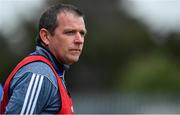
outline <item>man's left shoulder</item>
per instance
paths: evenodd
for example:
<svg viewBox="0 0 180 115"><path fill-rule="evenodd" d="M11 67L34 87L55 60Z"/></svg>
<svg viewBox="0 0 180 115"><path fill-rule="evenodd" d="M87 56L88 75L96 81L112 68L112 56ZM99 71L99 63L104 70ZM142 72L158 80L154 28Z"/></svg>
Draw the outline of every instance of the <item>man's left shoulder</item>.
<svg viewBox="0 0 180 115"><path fill-rule="evenodd" d="M57 85L57 81L55 75L53 71L49 65L43 62L33 62L31 63L30 63L24 66L18 71L16 75L18 76L22 76L21 75L28 72L37 74L42 75L49 79L52 83L52 84L56 86Z"/></svg>

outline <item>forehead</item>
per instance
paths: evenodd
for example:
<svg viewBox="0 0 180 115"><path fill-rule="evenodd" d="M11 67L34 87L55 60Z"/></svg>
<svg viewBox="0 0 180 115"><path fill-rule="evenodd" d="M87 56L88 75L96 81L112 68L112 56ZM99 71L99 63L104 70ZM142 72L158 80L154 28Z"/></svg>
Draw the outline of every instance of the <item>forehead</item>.
<svg viewBox="0 0 180 115"><path fill-rule="evenodd" d="M61 27L68 26L73 26L71 27L75 26L78 26L82 28L85 28L85 25L84 20L82 16L78 16L78 15L71 12L62 12L58 14L57 17L57 21L59 26Z"/></svg>

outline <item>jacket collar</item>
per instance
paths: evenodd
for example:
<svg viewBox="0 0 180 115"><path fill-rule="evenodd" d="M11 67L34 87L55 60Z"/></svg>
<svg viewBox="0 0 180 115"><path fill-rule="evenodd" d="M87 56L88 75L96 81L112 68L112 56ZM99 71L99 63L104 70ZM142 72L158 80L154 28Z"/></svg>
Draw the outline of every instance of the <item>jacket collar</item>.
<svg viewBox="0 0 180 115"><path fill-rule="evenodd" d="M70 66L66 64L64 64L59 60L57 60L53 54L47 49L41 45L37 45L36 47L36 51L32 54L42 55L49 59L52 63L56 71L61 78L62 76L64 80L64 75L63 75L66 69L67 70L68 70Z"/></svg>

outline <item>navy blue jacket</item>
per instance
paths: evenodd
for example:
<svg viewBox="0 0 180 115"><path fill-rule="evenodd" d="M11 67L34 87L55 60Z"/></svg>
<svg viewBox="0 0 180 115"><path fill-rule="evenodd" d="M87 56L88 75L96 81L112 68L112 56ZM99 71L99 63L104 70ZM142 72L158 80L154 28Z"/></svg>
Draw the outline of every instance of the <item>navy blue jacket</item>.
<svg viewBox="0 0 180 115"><path fill-rule="evenodd" d="M10 99L5 112L7 114L11 113L16 114L22 113L23 114L27 114L31 113L38 114L54 114L58 112L61 107L61 100L59 94L58 87L55 75L54 74L50 67L46 64L42 62L33 62L21 68L15 75L12 81L11 82L9 95ZM55 69L58 74L63 80L64 86L65 84L64 77L65 71L69 66L61 63L57 61L55 57L47 50L41 46L36 46L36 51L31 54L32 55L42 55L46 57L52 62Z"/></svg>

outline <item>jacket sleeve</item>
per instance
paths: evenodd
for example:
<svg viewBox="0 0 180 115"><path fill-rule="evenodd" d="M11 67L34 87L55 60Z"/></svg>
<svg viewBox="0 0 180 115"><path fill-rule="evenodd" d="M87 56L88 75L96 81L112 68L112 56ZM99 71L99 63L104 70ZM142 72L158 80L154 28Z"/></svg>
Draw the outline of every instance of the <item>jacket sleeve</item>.
<svg viewBox="0 0 180 115"><path fill-rule="evenodd" d="M6 108L5 114L39 114L44 112L42 111L46 111L47 107L53 103L57 103L58 104L54 107L58 107L54 109L60 110L59 109L59 105L60 106L58 98L57 100L56 98L57 102L53 102L55 97L57 97L58 92L57 89L46 76L43 75L30 72L26 72L19 77L15 77L11 82L10 90L9 95L10 97L9 102ZM55 112L54 110L52 113Z"/></svg>

